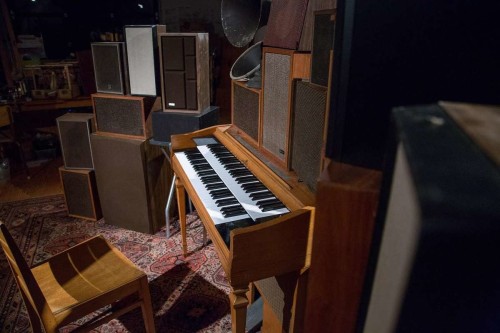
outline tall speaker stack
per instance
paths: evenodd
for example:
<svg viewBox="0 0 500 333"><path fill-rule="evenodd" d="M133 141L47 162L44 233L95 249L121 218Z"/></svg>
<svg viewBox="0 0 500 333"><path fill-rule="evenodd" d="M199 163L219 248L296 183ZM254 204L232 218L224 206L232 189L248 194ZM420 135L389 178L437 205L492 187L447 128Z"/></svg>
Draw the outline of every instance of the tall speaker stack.
<svg viewBox="0 0 500 333"><path fill-rule="evenodd" d="M93 220L98 220L102 217L102 213L96 183L93 159L90 140L90 134L95 131L94 114L82 113L68 113L56 119L60 139L64 165L59 168L60 177L63 187L66 205L69 216Z"/></svg>
<svg viewBox="0 0 500 333"><path fill-rule="evenodd" d="M91 148L95 170L95 177L105 222L123 228L145 233L154 233L166 224L164 210L167 197L170 168L160 147L151 144L152 130L152 111L160 108L158 95L160 91L158 45L158 35L165 32L165 26L158 25L144 26L124 26L125 43L121 43L120 53L111 53L109 57L113 56L111 64L107 64L105 59L103 64L95 63L96 77L96 85L105 89L97 89L97 93L92 95L93 112L95 119L95 132L90 135ZM97 80L104 77L111 77L117 82L123 82L126 89L116 90L106 90L107 85ZM93 43L93 60L104 58L99 55L100 49L110 43Z"/></svg>

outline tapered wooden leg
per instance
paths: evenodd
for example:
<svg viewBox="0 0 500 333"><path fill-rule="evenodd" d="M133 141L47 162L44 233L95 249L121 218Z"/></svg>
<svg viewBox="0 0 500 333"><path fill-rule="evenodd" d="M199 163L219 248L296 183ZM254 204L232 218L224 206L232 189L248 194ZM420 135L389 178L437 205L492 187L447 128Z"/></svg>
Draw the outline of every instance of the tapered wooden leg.
<svg viewBox="0 0 500 333"><path fill-rule="evenodd" d="M183 255L187 257L187 245L186 228L186 224L185 201L185 191L184 187L179 179L176 179L175 183L176 185L176 194L178 205L179 216L182 241Z"/></svg>
<svg viewBox="0 0 500 333"><path fill-rule="evenodd" d="M141 306L145 328L147 333L155 333L154 313L152 307L151 297L150 295L148 281L145 276L141 281L141 294L142 302Z"/></svg>
<svg viewBox="0 0 500 333"><path fill-rule="evenodd" d="M246 317L247 307L249 303L247 296L247 292L249 291L248 286L245 286L241 288L234 288L229 295L230 299L231 307L232 333L245 333L246 325Z"/></svg>

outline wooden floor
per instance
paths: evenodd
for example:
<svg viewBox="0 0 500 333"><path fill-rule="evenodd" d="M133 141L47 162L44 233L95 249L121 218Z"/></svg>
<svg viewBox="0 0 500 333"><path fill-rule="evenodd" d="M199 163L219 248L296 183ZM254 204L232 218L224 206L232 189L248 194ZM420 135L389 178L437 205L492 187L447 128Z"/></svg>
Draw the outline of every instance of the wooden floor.
<svg viewBox="0 0 500 333"><path fill-rule="evenodd" d="M63 165L63 161L61 157L56 158L42 163L38 166L29 167L30 179L27 179L26 174L21 166L17 164L11 165L11 179L5 184L0 184L0 202L14 201L63 193L58 168Z"/></svg>

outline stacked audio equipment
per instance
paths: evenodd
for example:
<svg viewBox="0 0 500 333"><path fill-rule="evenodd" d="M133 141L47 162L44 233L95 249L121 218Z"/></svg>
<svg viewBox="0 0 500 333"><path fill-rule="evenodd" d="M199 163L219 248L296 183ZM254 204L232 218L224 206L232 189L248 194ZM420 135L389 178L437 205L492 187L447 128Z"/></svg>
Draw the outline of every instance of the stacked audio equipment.
<svg viewBox="0 0 500 333"><path fill-rule="evenodd" d="M92 94L93 109L96 121L96 128L98 132L108 134L114 136L119 136L140 139L148 139L151 135L151 119L150 115L156 99L155 97L129 96L124 96L108 94Z"/></svg>
<svg viewBox="0 0 500 333"><path fill-rule="evenodd" d="M275 159L278 164L286 168L290 168L290 148L292 117L293 79L308 79L310 75L310 54L299 53L292 50L264 47L263 52L263 81L262 86L263 92L262 115L260 123L261 127L260 134L261 147Z"/></svg>
<svg viewBox="0 0 500 333"><path fill-rule="evenodd" d="M189 133L201 129L217 125L219 120L219 107L215 106L210 106L199 114L194 114L182 112L166 112L158 111L152 112L152 122L153 138L156 142L163 143L167 143L171 141L171 135Z"/></svg>
<svg viewBox="0 0 500 333"><path fill-rule="evenodd" d="M128 72L130 80L130 95L153 96L157 96L161 95L160 71L159 61L158 40L158 35L167 31L164 25L134 25L124 27L124 31L127 53Z"/></svg>
<svg viewBox="0 0 500 333"><path fill-rule="evenodd" d="M94 220L100 219L102 215L96 184L93 159L90 140L91 133L95 131L94 117L93 114L83 113L68 113L56 119L58 128L64 164L59 170L61 180L63 187L68 215L70 216Z"/></svg>
<svg viewBox="0 0 500 333"><path fill-rule="evenodd" d="M96 43L92 43L91 46L93 60L96 85L97 92L123 95L129 93L129 86L128 69L125 45L123 42L100 42Z"/></svg>
<svg viewBox="0 0 500 333"><path fill-rule="evenodd" d="M209 42L208 33L160 33L159 38L162 96L163 110L166 111L200 113L210 105L210 86L209 63Z"/></svg>

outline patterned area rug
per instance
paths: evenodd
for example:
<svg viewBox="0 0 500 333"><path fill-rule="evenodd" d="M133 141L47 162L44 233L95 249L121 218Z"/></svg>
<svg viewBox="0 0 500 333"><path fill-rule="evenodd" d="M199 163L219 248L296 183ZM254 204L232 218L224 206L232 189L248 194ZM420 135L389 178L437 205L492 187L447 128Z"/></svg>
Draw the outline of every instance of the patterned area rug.
<svg viewBox="0 0 500 333"><path fill-rule="evenodd" d="M118 248L148 275L157 332L231 332L231 327L229 302L228 298L229 286L213 245L202 247L203 229L201 223L195 214L188 215L188 246L192 251L186 259L182 254L181 239L177 221L172 226L172 237L166 240L164 229L154 235L144 234L105 224L103 219L97 222L93 222L67 216L63 195L58 195L41 198L5 203L0 203L0 218L8 227L29 264L34 265L65 249L97 234L101 234ZM30 332L31 328L24 304L13 279L4 255L0 250L0 322L1 332ZM125 315L101 326L91 332L143 332L144 328L141 314L139 310ZM78 322L69 326L62 331L69 331L78 326Z"/></svg>

